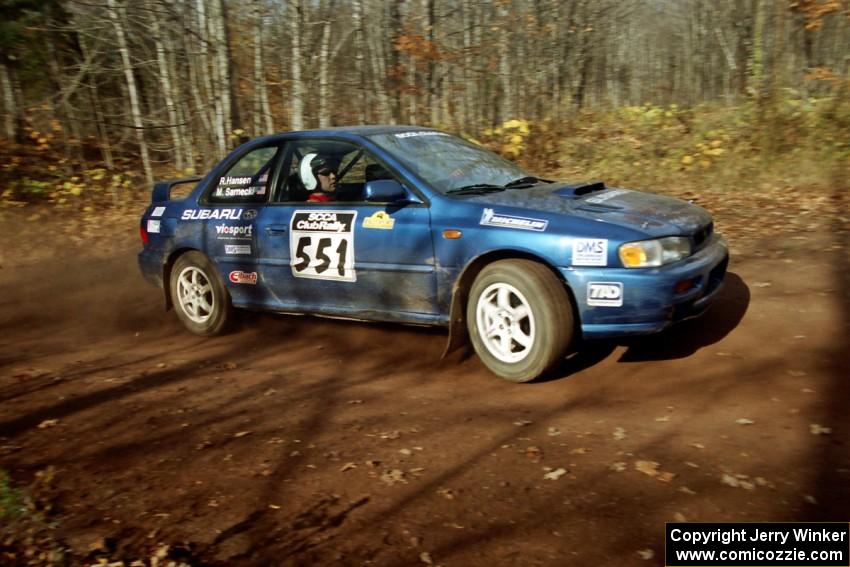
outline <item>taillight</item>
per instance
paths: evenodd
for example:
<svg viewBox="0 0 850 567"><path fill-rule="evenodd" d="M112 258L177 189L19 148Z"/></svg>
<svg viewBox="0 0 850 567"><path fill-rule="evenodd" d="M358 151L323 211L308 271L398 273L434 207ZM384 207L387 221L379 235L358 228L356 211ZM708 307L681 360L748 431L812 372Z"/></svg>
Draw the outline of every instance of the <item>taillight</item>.
<svg viewBox="0 0 850 567"><path fill-rule="evenodd" d="M144 226L140 226L140 235L144 245L147 245L149 242L149 236Z"/></svg>

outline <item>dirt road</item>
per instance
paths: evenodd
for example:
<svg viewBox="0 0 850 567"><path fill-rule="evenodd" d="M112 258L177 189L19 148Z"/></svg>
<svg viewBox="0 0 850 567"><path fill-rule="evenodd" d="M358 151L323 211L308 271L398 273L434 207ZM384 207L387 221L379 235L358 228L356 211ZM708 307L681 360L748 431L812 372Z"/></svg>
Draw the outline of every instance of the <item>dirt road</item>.
<svg viewBox="0 0 850 567"><path fill-rule="evenodd" d="M67 245L45 231L36 246L52 252L19 260L27 236L7 217L3 224L7 237L0 276L0 464L19 485L47 472L55 537L78 557L146 558L164 546L193 565L662 565L665 521L746 521L847 520L850 507L850 413L846 409L850 385L850 308L847 233L809 232L755 239L734 254L723 295L708 316L658 336L625 344L589 344L550 381L516 386L490 375L474 356L459 354L440 360L445 334L429 329L250 314L237 334L204 340L184 333L173 313L163 311L158 291L143 282L135 264L135 228L115 231L110 242L93 238L84 247Z"/></svg>

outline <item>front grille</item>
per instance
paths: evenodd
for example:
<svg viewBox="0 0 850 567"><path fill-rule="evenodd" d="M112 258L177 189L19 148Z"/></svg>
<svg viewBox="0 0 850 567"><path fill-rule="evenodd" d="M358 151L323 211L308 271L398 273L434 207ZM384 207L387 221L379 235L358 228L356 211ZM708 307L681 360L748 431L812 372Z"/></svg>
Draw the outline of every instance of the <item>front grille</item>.
<svg viewBox="0 0 850 567"><path fill-rule="evenodd" d="M710 239L713 232L713 222L710 222L691 236L693 251L697 251L703 247Z"/></svg>

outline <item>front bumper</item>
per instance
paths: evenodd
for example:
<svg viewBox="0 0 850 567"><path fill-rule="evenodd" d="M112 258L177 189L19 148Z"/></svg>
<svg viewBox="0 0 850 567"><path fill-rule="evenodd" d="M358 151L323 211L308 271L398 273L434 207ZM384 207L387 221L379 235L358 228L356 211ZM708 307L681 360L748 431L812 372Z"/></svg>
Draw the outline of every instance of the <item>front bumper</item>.
<svg viewBox="0 0 850 567"><path fill-rule="evenodd" d="M707 310L721 289L729 259L727 243L718 235L714 235L708 245L684 260L663 267L642 269L612 268L559 268L574 294L584 339L605 338L649 334L661 331L676 322L698 316ZM593 299L589 297L591 284L609 283L622 285L622 306L607 306L592 305Z"/></svg>

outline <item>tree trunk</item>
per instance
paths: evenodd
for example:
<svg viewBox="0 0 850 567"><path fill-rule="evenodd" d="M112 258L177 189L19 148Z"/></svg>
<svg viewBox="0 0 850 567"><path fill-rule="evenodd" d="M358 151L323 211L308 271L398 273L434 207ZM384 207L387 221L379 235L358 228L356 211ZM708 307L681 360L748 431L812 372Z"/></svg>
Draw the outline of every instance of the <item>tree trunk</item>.
<svg viewBox="0 0 850 567"><path fill-rule="evenodd" d="M355 34L354 39L355 75L359 83L357 86L357 94L355 98L355 110L357 123L362 124L366 122L365 110L367 106L366 93L366 81L364 61L364 53L366 49L363 39L364 32L362 15L363 9L362 0L352 0L352 22Z"/></svg>
<svg viewBox="0 0 850 567"><path fill-rule="evenodd" d="M130 101L130 112L141 157L146 179L149 185L153 185L154 177L149 157L147 144L145 139L139 99L123 23L123 18L119 16L119 11L116 5L116 0L107 0L108 13L114 27L126 82Z"/></svg>
<svg viewBox="0 0 850 567"><path fill-rule="evenodd" d="M292 45L290 64L291 68L291 130L304 130L303 88L301 68L301 58L303 6L301 0L295 0L292 4L294 13L289 15L289 27Z"/></svg>
<svg viewBox="0 0 850 567"><path fill-rule="evenodd" d="M8 68L4 61L0 60L0 90L2 90L2 96L4 112L4 121L3 126L4 135L8 140L13 141L17 139L16 123L17 121L18 111L16 103L10 75Z"/></svg>
<svg viewBox="0 0 850 567"><path fill-rule="evenodd" d="M331 28L330 14L326 14L326 18L322 24L322 32L319 53L319 127L326 128L331 125L331 118L329 112L329 59Z"/></svg>
<svg viewBox="0 0 850 567"><path fill-rule="evenodd" d="M160 83L169 121L168 129L171 134L176 166L181 172L185 169L184 152L179 130L174 93L173 92L171 76L162 39L162 35L159 23L159 17L153 6L149 4L152 36L156 52Z"/></svg>

